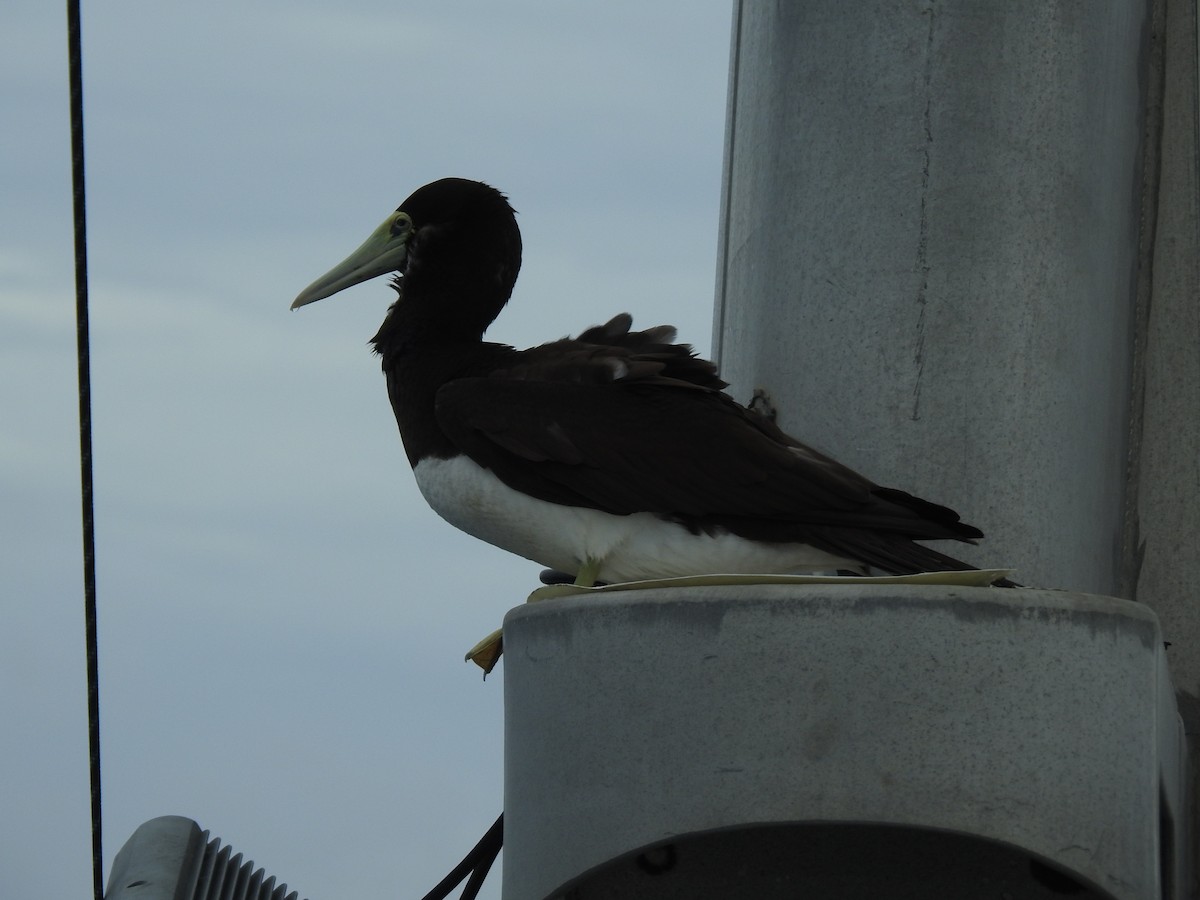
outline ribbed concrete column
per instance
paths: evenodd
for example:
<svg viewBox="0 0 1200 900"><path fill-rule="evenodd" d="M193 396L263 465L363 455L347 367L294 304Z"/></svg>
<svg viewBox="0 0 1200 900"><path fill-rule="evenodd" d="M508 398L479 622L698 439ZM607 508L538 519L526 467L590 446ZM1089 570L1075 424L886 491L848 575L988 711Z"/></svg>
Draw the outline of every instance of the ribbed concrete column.
<svg viewBox="0 0 1200 900"><path fill-rule="evenodd" d="M531 604L511 612L505 622L505 899L690 898L1055 897L1068 887L1078 896L1147 900L1172 894L1180 812L1163 800L1180 793L1181 735L1155 617L1141 604L1080 594L983 588L836 585L675 588L610 593Z"/></svg>
<svg viewBox="0 0 1200 900"><path fill-rule="evenodd" d="M779 4L745 0L737 5L716 339L721 368L739 399L766 388L785 429L877 479L951 505L988 534L986 545L965 558L989 566L1015 566L1023 583L1114 595L1121 580L1123 505L1129 446L1130 383L1141 214L1149 3L1144 0L957 3L821 0Z"/></svg>

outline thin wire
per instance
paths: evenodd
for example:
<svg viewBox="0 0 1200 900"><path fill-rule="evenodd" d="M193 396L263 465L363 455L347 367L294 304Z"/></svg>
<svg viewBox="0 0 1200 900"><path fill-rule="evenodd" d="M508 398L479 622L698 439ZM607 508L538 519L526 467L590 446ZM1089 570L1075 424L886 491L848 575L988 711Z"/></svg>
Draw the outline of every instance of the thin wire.
<svg viewBox="0 0 1200 900"><path fill-rule="evenodd" d="M94 527L90 377L90 356L86 238L81 32L79 0L67 0L68 26L74 233L80 451L86 647L93 886L94 900L103 900L103 875L99 717L97 614Z"/></svg>

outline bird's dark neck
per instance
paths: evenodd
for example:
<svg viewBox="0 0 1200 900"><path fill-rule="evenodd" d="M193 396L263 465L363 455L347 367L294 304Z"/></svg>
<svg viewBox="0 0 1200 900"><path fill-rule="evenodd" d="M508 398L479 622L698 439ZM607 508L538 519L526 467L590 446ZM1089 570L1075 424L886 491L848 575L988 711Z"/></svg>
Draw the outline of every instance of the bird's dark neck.
<svg viewBox="0 0 1200 900"><path fill-rule="evenodd" d="M373 340L374 347L385 359L394 352L402 352L411 347L479 342L484 332L507 302L511 289L483 279L476 273L461 271L450 274L430 272L424 268L395 279L393 286L399 296Z"/></svg>
<svg viewBox="0 0 1200 900"><path fill-rule="evenodd" d="M388 392L410 465L426 457L449 458L457 452L437 423L435 409L436 393L441 386L452 379L485 375L515 351L507 346L481 342L482 329L489 323L470 322L469 318L430 314L406 298L404 292L392 308L373 341L387 379ZM453 301L440 308L453 308Z"/></svg>

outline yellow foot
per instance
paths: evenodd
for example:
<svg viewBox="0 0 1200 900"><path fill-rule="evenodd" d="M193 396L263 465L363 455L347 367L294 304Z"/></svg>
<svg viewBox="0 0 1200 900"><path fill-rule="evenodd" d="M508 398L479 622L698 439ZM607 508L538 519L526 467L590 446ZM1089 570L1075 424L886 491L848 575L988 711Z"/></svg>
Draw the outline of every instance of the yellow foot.
<svg viewBox="0 0 1200 900"><path fill-rule="evenodd" d="M491 672L499 661L503 648L503 633L501 629L493 632L475 645L465 656L465 660L473 662L483 670L485 678Z"/></svg>
<svg viewBox="0 0 1200 900"><path fill-rule="evenodd" d="M483 670L485 678L495 667L503 653L503 633L501 629L493 632L475 645L465 656L465 661L472 661ZM594 585L600 569L601 561L588 558L581 566L574 583L575 586L590 587ZM532 602L550 598L531 595L526 602Z"/></svg>
<svg viewBox="0 0 1200 900"><path fill-rule="evenodd" d="M599 575L602 562L601 560L588 557L581 566L575 578L574 585L580 587L590 587L594 586Z"/></svg>

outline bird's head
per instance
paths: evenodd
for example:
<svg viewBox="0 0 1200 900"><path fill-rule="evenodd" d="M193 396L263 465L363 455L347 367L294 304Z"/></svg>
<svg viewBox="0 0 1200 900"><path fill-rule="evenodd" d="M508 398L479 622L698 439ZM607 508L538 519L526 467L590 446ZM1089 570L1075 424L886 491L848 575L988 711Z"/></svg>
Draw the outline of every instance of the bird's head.
<svg viewBox="0 0 1200 900"><path fill-rule="evenodd" d="M293 309L328 297L348 287L383 274L399 273L406 303L423 303L444 308L448 305L471 304L483 319L480 331L495 318L511 294L521 264L521 239L514 212L503 193L481 182L448 177L423 186L410 195L353 253L302 291L292 303Z"/></svg>

